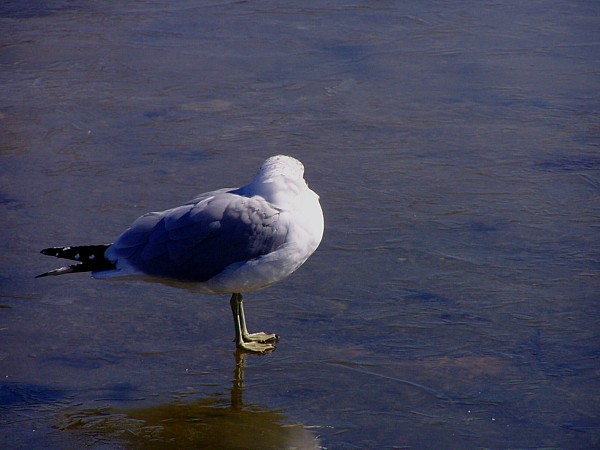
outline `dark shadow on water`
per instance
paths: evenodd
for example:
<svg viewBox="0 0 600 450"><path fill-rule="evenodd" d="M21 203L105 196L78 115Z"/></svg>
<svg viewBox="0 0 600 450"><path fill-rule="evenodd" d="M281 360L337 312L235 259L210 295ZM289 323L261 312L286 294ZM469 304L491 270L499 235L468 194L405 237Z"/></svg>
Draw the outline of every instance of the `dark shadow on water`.
<svg viewBox="0 0 600 450"><path fill-rule="evenodd" d="M447 304L453 303L455 302L451 299L433 292L415 289L404 289L400 292L403 294L401 298L405 301L409 301L430 302L434 303Z"/></svg>
<svg viewBox="0 0 600 450"><path fill-rule="evenodd" d="M4 383L0 385L0 406L5 407L31 404L48 403L63 399L65 395L63 391L49 387L41 385L22 383Z"/></svg>
<svg viewBox="0 0 600 450"><path fill-rule="evenodd" d="M280 411L267 409L258 405L243 403L243 378L246 354L238 351L235 355L236 364L230 396L218 394L192 401L176 401L146 407L126 409L107 407L80 410L65 414L57 427L63 432L69 431L79 433L86 443L118 443L129 448L208 448L279 449L284 448L313 449L320 448L317 437L299 424L288 424L285 415Z"/></svg>
<svg viewBox="0 0 600 450"><path fill-rule="evenodd" d="M555 171L564 171L569 172L573 171L594 170L600 169L600 158L595 156L577 156L575 157L564 157L553 159L548 159L538 163L535 167L542 170Z"/></svg>
<svg viewBox="0 0 600 450"><path fill-rule="evenodd" d="M6 0L0 3L0 17L12 19L33 19L50 15L64 10L71 9L67 2L59 1L50 5L50 2L36 1Z"/></svg>

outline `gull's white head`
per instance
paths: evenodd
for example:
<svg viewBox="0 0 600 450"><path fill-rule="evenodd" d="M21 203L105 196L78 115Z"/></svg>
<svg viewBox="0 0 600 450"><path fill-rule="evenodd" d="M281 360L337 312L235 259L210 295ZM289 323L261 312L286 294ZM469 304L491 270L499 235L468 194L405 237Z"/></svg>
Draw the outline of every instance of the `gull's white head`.
<svg viewBox="0 0 600 450"><path fill-rule="evenodd" d="M278 155L269 158L263 163L253 181L242 190L253 195L261 195L270 202L284 209L285 205L291 205L290 200L299 196L310 194L318 198L309 188L303 177L304 171L304 167L302 163L293 157L282 155Z"/></svg>
<svg viewBox="0 0 600 450"><path fill-rule="evenodd" d="M292 157L284 155L277 155L267 159L262 165L255 179L265 183L273 182L274 179L278 177L284 177L291 180L298 181L303 181L304 167L302 163L296 159Z"/></svg>

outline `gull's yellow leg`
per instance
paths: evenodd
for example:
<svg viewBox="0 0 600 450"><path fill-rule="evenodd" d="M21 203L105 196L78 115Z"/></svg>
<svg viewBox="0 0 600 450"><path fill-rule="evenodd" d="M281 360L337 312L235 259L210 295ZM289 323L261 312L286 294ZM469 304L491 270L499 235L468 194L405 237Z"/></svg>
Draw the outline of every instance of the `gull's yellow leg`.
<svg viewBox="0 0 600 450"><path fill-rule="evenodd" d="M278 336L274 334L269 334L261 332L257 333L248 333L246 325L245 317L242 300L242 295L239 293L234 293L230 300L230 304L234 322L236 347L250 352L261 353L265 353L275 350L273 343L278 340Z"/></svg>

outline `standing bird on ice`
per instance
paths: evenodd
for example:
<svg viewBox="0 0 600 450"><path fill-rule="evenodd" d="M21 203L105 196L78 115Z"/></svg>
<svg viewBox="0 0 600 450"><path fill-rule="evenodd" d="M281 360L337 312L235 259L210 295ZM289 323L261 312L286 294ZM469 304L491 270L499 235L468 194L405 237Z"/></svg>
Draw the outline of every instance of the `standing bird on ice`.
<svg viewBox="0 0 600 450"><path fill-rule="evenodd" d="M111 244L103 245L47 248L40 252L45 255L74 260L80 263L49 271L37 277L91 271L94 278L133 276L191 283L196 291L212 294L231 294L230 303L234 321L237 348L260 353L272 351L279 336L272 334L247 332L241 293L259 290L284 279L300 267L317 248L322 238L324 227L323 215L318 195L309 188L303 177L304 168L301 162L289 156L277 155L266 160L251 183L238 189L223 189L202 194L184 205L160 212L147 213L139 218Z"/></svg>

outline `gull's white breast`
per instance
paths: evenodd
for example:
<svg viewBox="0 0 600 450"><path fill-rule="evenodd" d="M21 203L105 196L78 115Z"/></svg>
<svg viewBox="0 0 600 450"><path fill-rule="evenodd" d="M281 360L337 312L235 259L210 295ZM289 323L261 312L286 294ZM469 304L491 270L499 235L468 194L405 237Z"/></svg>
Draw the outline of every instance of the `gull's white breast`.
<svg viewBox="0 0 600 450"><path fill-rule="evenodd" d="M275 251L252 260L233 264L216 276L206 282L202 288L215 293L247 292L261 289L284 279L300 267L318 247L322 239L324 228L324 220L322 211L319 201L319 196L304 184L302 192L292 198L288 198L283 209L281 209L279 221L289 229L284 243Z"/></svg>

